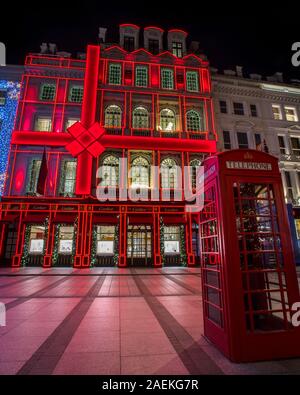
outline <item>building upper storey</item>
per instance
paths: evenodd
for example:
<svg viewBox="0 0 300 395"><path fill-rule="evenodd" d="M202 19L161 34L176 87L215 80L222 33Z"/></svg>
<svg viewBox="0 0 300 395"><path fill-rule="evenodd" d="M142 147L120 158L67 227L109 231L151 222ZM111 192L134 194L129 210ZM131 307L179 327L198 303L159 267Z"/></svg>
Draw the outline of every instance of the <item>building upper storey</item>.
<svg viewBox="0 0 300 395"><path fill-rule="evenodd" d="M106 29L100 28L99 35L100 58L98 67L97 104L96 121L106 128L108 133L118 135L206 139L215 140L213 116L209 64L205 56L199 53L199 45L193 41L187 48L187 33L178 29L172 29L165 34L163 30L153 26L144 28L144 46L140 47L141 29L135 25L123 24L119 26L120 38L118 45L105 42ZM80 120L82 103L84 95L84 81L86 66L85 54L80 54L78 59L72 59L70 53L57 51L56 45L43 43L41 47L41 54L29 54L26 59L22 93L16 123L16 131L31 131L64 132L75 122Z"/></svg>
<svg viewBox="0 0 300 395"><path fill-rule="evenodd" d="M241 68L237 67L236 71L226 70L223 74L217 73L217 70L212 69L213 95L215 106L216 126L219 137L219 149L248 148L261 148L264 144L269 152L282 160L292 161L296 159L295 155L298 145L300 150L300 81L294 80L287 82L283 80L281 72L263 79L261 75L251 74L246 77Z"/></svg>

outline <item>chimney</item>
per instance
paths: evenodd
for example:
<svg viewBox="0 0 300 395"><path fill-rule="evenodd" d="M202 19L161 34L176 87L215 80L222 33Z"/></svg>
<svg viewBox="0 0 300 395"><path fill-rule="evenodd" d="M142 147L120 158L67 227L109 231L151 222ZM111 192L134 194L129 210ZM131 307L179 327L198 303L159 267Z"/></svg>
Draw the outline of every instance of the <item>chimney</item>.
<svg viewBox="0 0 300 395"><path fill-rule="evenodd" d="M56 54L57 49L57 45L54 43L49 43L49 52L54 55Z"/></svg>
<svg viewBox="0 0 300 395"><path fill-rule="evenodd" d="M283 82L283 73L281 72L276 72L274 75L276 79L277 82Z"/></svg>
<svg viewBox="0 0 300 395"><path fill-rule="evenodd" d="M48 51L48 44L46 43L42 43L42 45L40 47L40 53L42 54L46 54Z"/></svg>
<svg viewBox="0 0 300 395"><path fill-rule="evenodd" d="M238 77L243 78L243 67L241 66L236 66L236 73Z"/></svg>
<svg viewBox="0 0 300 395"><path fill-rule="evenodd" d="M107 28L101 27L99 27L99 31L98 36L100 43L105 43L106 37Z"/></svg>

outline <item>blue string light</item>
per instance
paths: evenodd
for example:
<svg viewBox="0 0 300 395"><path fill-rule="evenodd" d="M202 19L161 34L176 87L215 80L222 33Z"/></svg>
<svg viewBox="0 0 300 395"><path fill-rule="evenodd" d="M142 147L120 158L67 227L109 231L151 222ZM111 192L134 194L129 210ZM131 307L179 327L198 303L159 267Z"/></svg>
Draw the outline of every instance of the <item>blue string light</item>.
<svg viewBox="0 0 300 395"><path fill-rule="evenodd" d="M0 80L0 90L6 91L5 105L0 105L0 151L0 196L3 196L3 191L5 179L5 174L6 170L11 138L12 130L13 130L16 113L17 106L20 92L20 86L21 86L19 82L15 82L3 80Z"/></svg>

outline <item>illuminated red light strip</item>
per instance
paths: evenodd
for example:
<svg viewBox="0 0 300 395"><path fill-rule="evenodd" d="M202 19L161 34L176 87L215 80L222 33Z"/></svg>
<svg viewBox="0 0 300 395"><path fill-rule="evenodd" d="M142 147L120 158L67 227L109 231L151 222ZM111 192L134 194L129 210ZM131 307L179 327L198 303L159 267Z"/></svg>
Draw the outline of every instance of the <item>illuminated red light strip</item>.
<svg viewBox="0 0 300 395"><path fill-rule="evenodd" d="M149 149L158 150L156 149L184 152L216 152L216 142L213 140L204 140L184 139L160 137L127 136L110 135L106 134L101 137L101 144L106 147L113 148L144 149ZM62 147L71 142L72 138L69 134L65 133L28 132L14 132L12 136L12 144L29 145L44 145L56 147ZM85 176L87 169L84 169Z"/></svg>
<svg viewBox="0 0 300 395"><path fill-rule="evenodd" d="M84 127L87 128L91 127L95 121L96 112L97 90L99 69L100 47L89 45L87 49L87 59L84 86L84 91L82 107L81 121ZM86 151L79 156L77 162L77 171L76 194L81 195L89 195L91 190L93 157Z"/></svg>

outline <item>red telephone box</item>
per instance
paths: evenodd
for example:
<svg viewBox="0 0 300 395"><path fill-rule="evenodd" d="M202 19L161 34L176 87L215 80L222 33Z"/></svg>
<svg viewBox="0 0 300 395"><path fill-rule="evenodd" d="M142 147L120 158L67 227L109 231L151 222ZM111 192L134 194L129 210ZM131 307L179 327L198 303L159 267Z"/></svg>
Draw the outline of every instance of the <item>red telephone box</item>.
<svg viewBox="0 0 300 395"><path fill-rule="evenodd" d="M276 158L260 151L252 150L234 150L221 153L204 161L204 207L200 214L200 226L202 281L204 316L204 335L230 359L236 362L256 361L300 356L300 327L292 327L292 305L300 300L299 291L280 172Z"/></svg>

